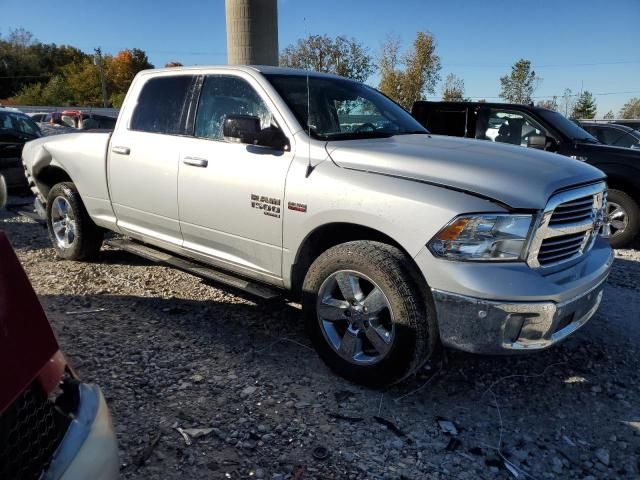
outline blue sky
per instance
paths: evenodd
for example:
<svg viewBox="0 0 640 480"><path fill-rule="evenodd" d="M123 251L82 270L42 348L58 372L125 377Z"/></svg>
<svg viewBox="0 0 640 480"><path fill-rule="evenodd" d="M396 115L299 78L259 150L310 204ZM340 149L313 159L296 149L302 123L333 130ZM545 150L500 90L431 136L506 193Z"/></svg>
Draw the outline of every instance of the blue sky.
<svg viewBox="0 0 640 480"><path fill-rule="evenodd" d="M396 35L408 46L418 31L431 31L437 40L437 51L442 60L442 77L451 72L464 79L467 96L487 98L496 97L499 91L499 77L509 71L512 64L521 57L531 60L537 73L543 79L535 95L540 98L561 95L565 88L613 94L596 96L599 117L611 109L617 112L627 99L633 96L640 97L640 0L539 0L535 2L452 0L441 1L421 0L340 0L279 0L279 39L281 49L307 34L347 35L365 44L374 56L388 35ZM79 0L0 0L0 34L6 35L13 28L22 27L32 32L41 42L74 45L88 52L99 45L105 52L114 53L121 49L137 47L146 51L154 65L160 66L173 59L188 65L226 63L226 44L224 0L138 0L106 2L90 2Z"/></svg>

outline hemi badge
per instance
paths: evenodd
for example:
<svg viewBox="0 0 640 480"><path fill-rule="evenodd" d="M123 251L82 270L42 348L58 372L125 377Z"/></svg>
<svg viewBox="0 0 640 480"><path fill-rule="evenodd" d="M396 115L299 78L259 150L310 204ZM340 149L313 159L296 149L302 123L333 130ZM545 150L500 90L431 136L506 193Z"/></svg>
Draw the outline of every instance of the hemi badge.
<svg viewBox="0 0 640 480"><path fill-rule="evenodd" d="M294 202L288 202L288 209L291 210L300 212L305 213L307 210L307 205L305 204Z"/></svg>

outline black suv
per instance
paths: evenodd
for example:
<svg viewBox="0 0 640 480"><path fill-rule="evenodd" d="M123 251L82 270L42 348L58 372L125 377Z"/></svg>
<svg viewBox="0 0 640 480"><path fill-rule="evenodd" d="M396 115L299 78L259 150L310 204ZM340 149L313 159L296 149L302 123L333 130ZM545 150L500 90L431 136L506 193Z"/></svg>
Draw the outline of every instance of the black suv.
<svg viewBox="0 0 640 480"><path fill-rule="evenodd" d="M630 127L623 125L611 123L604 123L584 121L580 121L580 125L602 143L608 145L626 148L640 148L640 130L635 130Z"/></svg>
<svg viewBox="0 0 640 480"><path fill-rule="evenodd" d="M616 249L625 246L639 233L640 225L640 150L614 147L602 144L585 130L556 111L528 105L474 102L435 102L419 101L413 105L412 114L430 133L479 139L550 151L592 164L607 174L609 189L608 195L609 207L608 213L611 230L610 242Z"/></svg>

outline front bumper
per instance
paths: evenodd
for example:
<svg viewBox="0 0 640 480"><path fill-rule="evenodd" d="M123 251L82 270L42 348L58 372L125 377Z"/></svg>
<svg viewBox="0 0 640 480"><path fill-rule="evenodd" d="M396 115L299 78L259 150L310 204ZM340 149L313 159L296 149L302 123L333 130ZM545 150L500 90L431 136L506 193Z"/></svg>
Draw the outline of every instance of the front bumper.
<svg viewBox="0 0 640 480"><path fill-rule="evenodd" d="M91 384L78 384L80 402L76 413L62 441L55 452L47 470L40 479L45 480L114 480L118 478L119 465L117 443L110 416L105 400L98 386Z"/></svg>
<svg viewBox="0 0 640 480"><path fill-rule="evenodd" d="M580 262L561 271L545 275L525 265L490 264L451 262L418 255L416 259L430 284L436 309L441 341L445 346L476 353L498 354L545 349L569 336L581 327L595 314L601 301L604 286L613 262L613 254L607 243L598 238L596 246Z"/></svg>
<svg viewBox="0 0 640 480"><path fill-rule="evenodd" d="M478 353L506 353L510 351L539 350L547 348L572 334L587 322L596 312L602 300L604 281L594 288L575 298L560 304L549 302L519 302L515 303L488 301L441 291L433 290L442 341L444 345L467 351Z"/></svg>

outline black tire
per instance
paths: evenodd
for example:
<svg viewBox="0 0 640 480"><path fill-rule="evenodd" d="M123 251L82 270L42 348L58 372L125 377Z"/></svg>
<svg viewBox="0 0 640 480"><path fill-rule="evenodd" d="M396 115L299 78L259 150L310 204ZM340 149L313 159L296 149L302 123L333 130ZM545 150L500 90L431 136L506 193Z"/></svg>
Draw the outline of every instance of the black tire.
<svg viewBox="0 0 640 480"><path fill-rule="evenodd" d="M318 354L334 372L356 383L376 387L398 382L413 373L421 367L439 345L435 311L426 283L413 264L399 249L383 243L368 241L355 241L337 245L322 253L309 268L304 281L302 303L305 322L308 333ZM395 334L387 354L374 364L355 364L344 359L331 344L323 332L317 312L318 294L324 282L339 271L349 271L362 274L374 282L384 294L394 318Z"/></svg>
<svg viewBox="0 0 640 480"><path fill-rule="evenodd" d="M96 225L90 218L75 186L72 182L61 182L52 187L47 197L46 214L46 219L50 240L59 258L70 260L90 260L96 258L102 245L104 235L104 231ZM59 242L54 232L52 215L54 201L60 197L68 202L70 213L74 221L74 232L73 239L67 247Z"/></svg>
<svg viewBox="0 0 640 480"><path fill-rule="evenodd" d="M614 231L612 228L612 235L608 240L613 248L623 248L629 245L633 239L637 236L640 230L640 211L637 203L633 198L623 191L615 189L608 189L608 201L610 205L615 204L621 207L625 212L627 220L626 228ZM608 213L612 213L611 208Z"/></svg>

